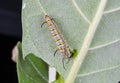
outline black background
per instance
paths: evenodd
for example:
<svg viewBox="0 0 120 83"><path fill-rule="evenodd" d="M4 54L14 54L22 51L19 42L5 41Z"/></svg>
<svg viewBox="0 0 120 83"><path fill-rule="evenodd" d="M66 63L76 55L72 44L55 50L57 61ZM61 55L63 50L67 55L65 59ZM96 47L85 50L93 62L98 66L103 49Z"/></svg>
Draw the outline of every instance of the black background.
<svg viewBox="0 0 120 83"><path fill-rule="evenodd" d="M18 83L16 68L16 63L15 63L11 60L12 52L13 47L15 46L17 42L22 40L22 30L21 26L22 28L21 21L21 14L22 0L0 0L0 67L1 65L0 70L0 79L1 83Z"/></svg>

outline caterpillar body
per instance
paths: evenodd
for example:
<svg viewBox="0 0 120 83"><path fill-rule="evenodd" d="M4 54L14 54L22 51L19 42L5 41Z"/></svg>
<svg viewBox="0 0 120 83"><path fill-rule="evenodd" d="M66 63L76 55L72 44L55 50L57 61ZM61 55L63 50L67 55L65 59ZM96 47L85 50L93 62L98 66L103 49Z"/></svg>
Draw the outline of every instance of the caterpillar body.
<svg viewBox="0 0 120 83"><path fill-rule="evenodd" d="M62 62L63 62L63 66L65 69L64 64L64 58L68 58L68 62L70 60L70 56L71 56L70 50L65 41L62 35L58 29L58 27L56 25L55 20L54 22L53 18L49 17L51 16L45 15L45 20L42 24L41 26L42 28L42 25L46 23L47 24L50 31L53 37L56 42L57 49L56 50L54 54L55 57L56 52L59 51L62 53L63 57Z"/></svg>

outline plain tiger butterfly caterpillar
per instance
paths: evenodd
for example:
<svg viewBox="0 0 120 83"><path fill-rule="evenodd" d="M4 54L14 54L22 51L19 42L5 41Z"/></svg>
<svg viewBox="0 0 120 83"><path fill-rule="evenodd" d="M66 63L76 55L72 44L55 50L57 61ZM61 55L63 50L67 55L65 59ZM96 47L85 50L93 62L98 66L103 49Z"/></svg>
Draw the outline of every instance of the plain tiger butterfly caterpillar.
<svg viewBox="0 0 120 83"><path fill-rule="evenodd" d="M65 69L64 64L64 59L67 58L68 59L68 63L69 62L71 54L69 47L67 46L65 41L62 35L58 29L58 27L56 25L55 20L54 22L53 18L49 17L51 16L45 15L45 20L41 25L42 28L43 24L47 23L45 24L47 24L50 31L53 37L56 42L57 48L55 52L54 53L54 57L57 51L60 51L62 53L63 57L63 59L62 60L64 69Z"/></svg>

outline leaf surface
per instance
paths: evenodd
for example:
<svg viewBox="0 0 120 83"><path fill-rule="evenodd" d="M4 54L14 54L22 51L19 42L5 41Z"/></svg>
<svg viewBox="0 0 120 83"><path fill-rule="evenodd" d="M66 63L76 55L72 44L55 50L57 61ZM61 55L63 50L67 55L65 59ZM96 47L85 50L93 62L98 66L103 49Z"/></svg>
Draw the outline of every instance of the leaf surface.
<svg viewBox="0 0 120 83"><path fill-rule="evenodd" d="M116 83L120 80L119 76L120 72L119 73L120 66L119 68L120 63L119 58L120 50L119 52L120 46L120 27L119 29L120 23L120 1L118 0L56 0L28 0L23 0L24 7L23 7L22 11L23 37L23 46L22 44L23 50L23 54L25 58L29 53L32 53L41 58L47 63L51 66L55 67L60 75L62 76L65 83L73 83L71 82L78 83ZM62 57L63 57L59 51L55 57L53 55L56 49L55 43L48 29L47 25L44 25L41 29L41 25L44 21L44 15L47 14L53 18L54 18L57 25L65 39L71 50L77 49L78 54L77 57L72 57L70 62L68 63L70 64L65 64L66 70L64 70L62 62Z"/></svg>
<svg viewBox="0 0 120 83"><path fill-rule="evenodd" d="M48 83L48 65L39 58L38 59L35 55L31 54L30 54L26 57L25 58L23 61L22 50L20 42L18 45L19 53L18 59L17 62L17 71L18 75L19 83L41 83L39 82L44 83Z"/></svg>

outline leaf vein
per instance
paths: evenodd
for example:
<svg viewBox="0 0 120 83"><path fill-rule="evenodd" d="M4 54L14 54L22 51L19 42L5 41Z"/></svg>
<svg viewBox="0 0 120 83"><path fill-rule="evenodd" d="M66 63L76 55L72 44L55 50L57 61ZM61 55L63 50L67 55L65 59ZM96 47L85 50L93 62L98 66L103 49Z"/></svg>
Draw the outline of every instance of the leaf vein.
<svg viewBox="0 0 120 83"><path fill-rule="evenodd" d="M20 67L19 67L22 72L24 73L27 78L37 83L39 83L39 82L35 80L25 72L21 62L19 63L20 65ZM23 78L22 80L24 80Z"/></svg>
<svg viewBox="0 0 120 83"><path fill-rule="evenodd" d="M43 7L42 8L42 3L41 5L40 0L38 0L40 7L42 11L46 16L47 14Z"/></svg>
<svg viewBox="0 0 120 83"><path fill-rule="evenodd" d="M104 10L104 14L107 14L112 13L118 11L120 11L120 7L118 7L113 9L105 11Z"/></svg>
<svg viewBox="0 0 120 83"><path fill-rule="evenodd" d="M42 75L39 71L38 69L31 60L30 58L28 59L31 64L36 71L40 76L42 78L47 82L48 82L47 79L46 80L44 76L42 76Z"/></svg>
<svg viewBox="0 0 120 83"><path fill-rule="evenodd" d="M107 71L115 69L120 67L120 65L117 65L115 66L103 69L100 69L100 70L87 73L83 74L80 74L76 77L80 77L87 76L93 74L94 74Z"/></svg>
<svg viewBox="0 0 120 83"><path fill-rule="evenodd" d="M120 41L120 39L116 39L118 40L115 40L111 42L100 45L90 48L88 49L90 50L94 50L102 48L110 45L116 43Z"/></svg>
<svg viewBox="0 0 120 83"><path fill-rule="evenodd" d="M77 4L75 0L72 0L73 3L76 8L76 9L79 13L84 19L84 20L90 24L91 24L91 23L85 15L81 10L79 6Z"/></svg>

